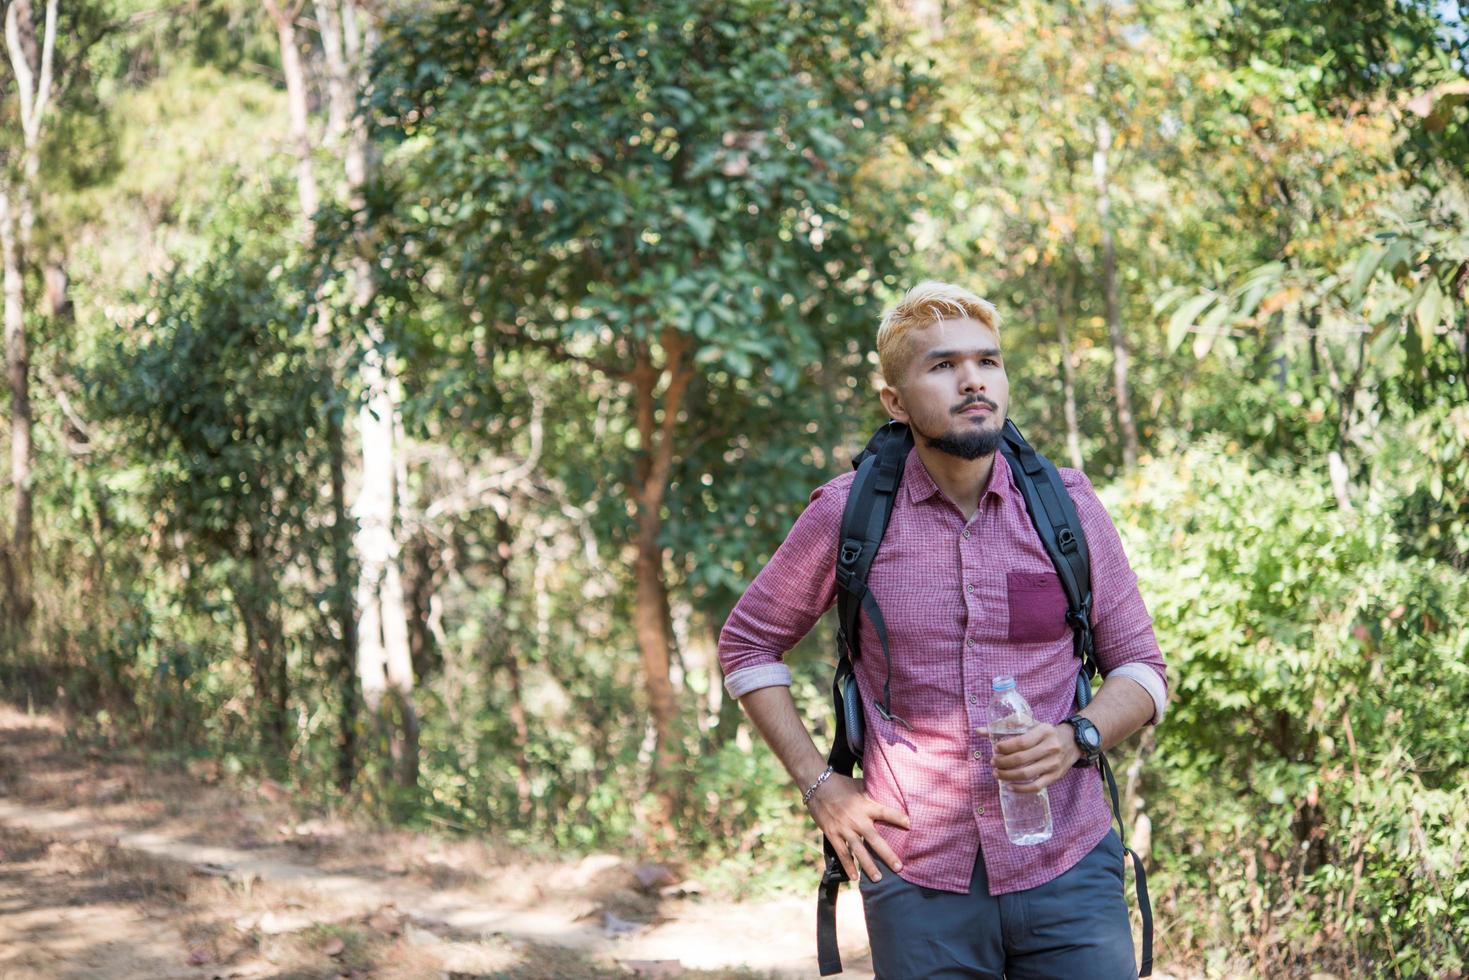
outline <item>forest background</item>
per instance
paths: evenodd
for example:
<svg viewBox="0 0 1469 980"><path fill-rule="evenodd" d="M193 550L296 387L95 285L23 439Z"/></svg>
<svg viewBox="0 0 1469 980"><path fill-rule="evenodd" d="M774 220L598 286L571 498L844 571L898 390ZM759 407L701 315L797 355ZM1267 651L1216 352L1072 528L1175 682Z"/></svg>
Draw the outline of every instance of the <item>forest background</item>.
<svg viewBox="0 0 1469 980"><path fill-rule="evenodd" d="M211 757L241 781L275 778L311 805L544 848L675 855L731 887L814 889L819 844L794 788L723 690L713 650L724 616L818 485L844 469L879 417L872 340L880 308L922 276L964 282L1000 306L1018 423L1042 451L1091 475L1123 533L1171 668L1168 721L1115 753L1131 837L1146 850L1163 958L1216 973L1462 976L1469 911L1469 304L1469 28L1464 5L1375 0L1057 0L722 0L441 4L403 0L8 0L0 91L0 213L6 374L0 508L0 694L65 713L77 740L142 746L157 766ZM796 696L820 744L829 738L830 625L791 652Z"/></svg>

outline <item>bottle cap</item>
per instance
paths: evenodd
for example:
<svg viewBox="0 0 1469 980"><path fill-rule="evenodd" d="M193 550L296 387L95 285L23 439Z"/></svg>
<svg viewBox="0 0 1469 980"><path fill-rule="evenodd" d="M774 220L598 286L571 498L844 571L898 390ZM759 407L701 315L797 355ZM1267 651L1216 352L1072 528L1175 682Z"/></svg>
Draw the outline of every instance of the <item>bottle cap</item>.
<svg viewBox="0 0 1469 980"><path fill-rule="evenodd" d="M992 685L992 691L999 692L1013 689L1016 687L1016 683L1012 675L1002 675L993 678Z"/></svg>

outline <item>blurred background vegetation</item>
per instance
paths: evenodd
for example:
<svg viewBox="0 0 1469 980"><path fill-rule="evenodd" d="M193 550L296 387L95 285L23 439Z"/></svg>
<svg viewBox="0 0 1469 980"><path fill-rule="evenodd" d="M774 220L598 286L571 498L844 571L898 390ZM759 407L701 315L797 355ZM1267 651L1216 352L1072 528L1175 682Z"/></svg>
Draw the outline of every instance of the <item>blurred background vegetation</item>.
<svg viewBox="0 0 1469 980"><path fill-rule="evenodd" d="M1015 0L562 0L458 4L403 0L8 0L0 109L0 201L6 374L0 504L0 694L66 713L78 738L142 746L160 765L208 755L244 780L274 777L317 804L556 849L623 848L699 861L715 881L811 888L820 848L784 774L722 691L713 645L725 614L818 484L842 471L878 417L871 342L880 307L921 276L968 284L1001 307L1018 423L1045 453L1090 473L1123 531L1171 667L1168 722L1116 753L1133 838L1147 845L1162 959L1215 973L1463 976L1469 924L1469 260L1469 22L1464 4L1402 0ZM824 744L832 637L825 623L791 655L798 701Z"/></svg>

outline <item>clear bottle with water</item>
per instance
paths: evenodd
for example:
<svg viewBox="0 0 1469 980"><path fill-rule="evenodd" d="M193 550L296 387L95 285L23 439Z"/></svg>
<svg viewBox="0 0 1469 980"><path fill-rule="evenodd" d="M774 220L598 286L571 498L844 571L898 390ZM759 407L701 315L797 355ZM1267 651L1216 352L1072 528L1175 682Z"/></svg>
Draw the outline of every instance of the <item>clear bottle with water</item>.
<svg viewBox="0 0 1469 980"><path fill-rule="evenodd" d="M1052 837L1052 821L1047 793L1044 789L1037 793L1020 793L1011 788L1013 784L999 779L999 792L1006 833L1011 842L1018 845L1032 845L1044 842ZM1017 689L1013 676L1005 675L992 679L992 695L988 710L988 726L994 744L1024 733L1036 725L1031 708Z"/></svg>

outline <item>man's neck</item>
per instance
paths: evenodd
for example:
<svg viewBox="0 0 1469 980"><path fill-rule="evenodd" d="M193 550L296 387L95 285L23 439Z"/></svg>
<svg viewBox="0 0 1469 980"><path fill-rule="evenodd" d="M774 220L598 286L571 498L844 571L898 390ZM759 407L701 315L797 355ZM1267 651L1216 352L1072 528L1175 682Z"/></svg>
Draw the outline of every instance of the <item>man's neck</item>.
<svg viewBox="0 0 1469 980"><path fill-rule="evenodd" d="M927 445L921 435L916 442L916 450L925 468L940 490L963 514L966 522L974 516L982 496L987 488L993 472L994 453L970 461L942 452Z"/></svg>

